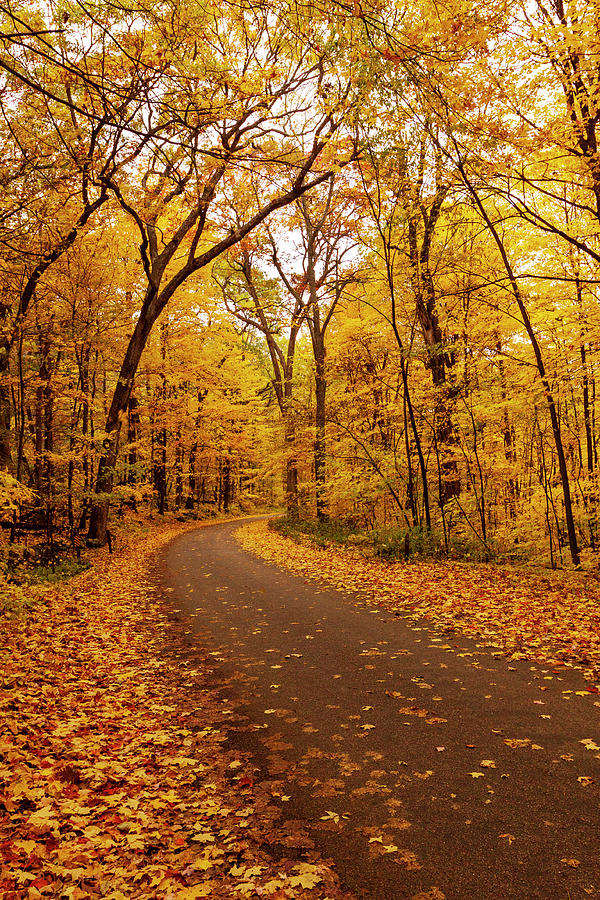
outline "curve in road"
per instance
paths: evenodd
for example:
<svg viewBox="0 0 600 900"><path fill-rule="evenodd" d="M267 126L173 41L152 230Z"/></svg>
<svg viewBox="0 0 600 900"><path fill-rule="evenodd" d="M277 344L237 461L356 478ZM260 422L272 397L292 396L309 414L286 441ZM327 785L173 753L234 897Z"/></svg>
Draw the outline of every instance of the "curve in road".
<svg viewBox="0 0 600 900"><path fill-rule="evenodd" d="M241 748L251 748L266 777L284 781L282 844L290 837L296 820L305 821L320 852L334 861L344 886L360 897L393 900L418 896L454 900L571 900L600 897L599 818L600 713L596 697L576 694L584 687L580 676L525 662L510 663L464 638L437 634L430 623L411 626L387 611L365 605L357 598L291 575L244 552L235 541L236 522L203 528L178 538L166 551L164 583L172 599L214 654L225 675L239 677L238 710L246 719L233 738Z"/></svg>

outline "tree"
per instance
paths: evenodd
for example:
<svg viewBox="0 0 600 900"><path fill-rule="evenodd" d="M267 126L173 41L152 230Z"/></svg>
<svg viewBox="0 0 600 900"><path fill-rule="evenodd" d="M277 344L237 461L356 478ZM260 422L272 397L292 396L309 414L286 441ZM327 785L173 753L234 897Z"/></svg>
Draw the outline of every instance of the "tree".
<svg viewBox="0 0 600 900"><path fill-rule="evenodd" d="M273 264L273 257L266 250L261 253L262 242L265 238L259 232L251 246L248 240L241 242L236 251L229 255L229 264L231 271L220 277L215 274L228 307L245 326L261 333L265 339L270 367L270 380L284 427L285 461L285 471L284 475L287 516L293 520L299 518L298 464L296 442L296 413L294 399L294 367L298 336L306 315L306 308L299 298L294 298L293 306L288 310L282 297L280 289L275 279L267 277L265 270L269 263Z"/></svg>
<svg viewBox="0 0 600 900"><path fill-rule="evenodd" d="M400 329L398 305L398 274L406 248L398 240L404 221L401 185L405 185L407 180L406 163L396 151L376 153L372 145L368 144L359 168L366 204L375 229L375 243L369 233L363 238L370 243L383 265L385 281L389 302L389 317L384 313L391 326L399 352L405 406L417 454L422 486L424 514L427 529L431 529L431 518L426 460L417 423L409 386L408 356ZM419 291L417 301L421 307L421 313L427 317L427 307L423 308L419 256L417 249L416 226L413 220L412 239L408 248L412 263L413 282ZM408 476L408 497L413 513L413 520L416 525L418 520L407 430L406 441ZM437 334L440 339L436 348L435 341L429 348L436 358L443 354L441 335ZM429 271L429 249L426 250L425 268ZM435 303L430 303L429 317L435 314ZM434 327L429 327L426 332L433 338ZM439 323L435 317L435 328L439 333ZM431 227L431 218L425 213L426 220Z"/></svg>
<svg viewBox="0 0 600 900"><path fill-rule="evenodd" d="M3 10L5 29L0 35L0 70L4 75L0 112L9 169L3 180L2 225L0 237L10 266L10 282L0 303L0 466L10 465L10 400L6 389L10 354L37 288L52 267L64 256L109 198L108 182L139 153L148 136L143 119L161 70L143 65L140 49L124 53L116 35L135 17L122 10L105 10L105 22L97 21L85 6L67 6L53 13L48 9Z"/></svg>
<svg viewBox="0 0 600 900"><path fill-rule="evenodd" d="M158 119L162 124L159 136L153 136L138 158L140 186L110 175L102 180L137 225L140 236L140 256L147 284L140 312L122 364L105 425L105 451L99 463L96 487L98 499L93 508L89 536L100 542L104 540L121 424L144 346L156 320L176 291L193 275L211 264L222 254L241 241L276 210L291 203L330 177L332 164L343 165L355 155L351 145L336 145L335 138L348 108L348 89L342 84L321 103L317 100L331 62L329 53L301 47L296 55L290 53L281 13L262 7L247 8L242 5L206 20L203 48L190 61L185 57L172 62L174 73L159 101ZM237 194L249 166L262 192L243 201L245 214L241 225L231 224L224 213L223 198L227 191ZM166 37L168 50L182 42L183 26ZM307 91L316 94L309 113L306 106ZM168 131L177 134L176 145Z"/></svg>
<svg viewBox="0 0 600 900"><path fill-rule="evenodd" d="M273 262L281 281L309 329L314 361L315 409L314 471L315 475L315 502L317 518L323 522L327 517L326 478L326 401L327 383L326 360L326 332L348 285L357 278L356 239L353 226L356 210L353 193L349 186L331 176L323 189L298 199L288 227L292 233L297 229L298 245L291 257L283 258L272 235ZM294 262L300 269L293 272Z"/></svg>

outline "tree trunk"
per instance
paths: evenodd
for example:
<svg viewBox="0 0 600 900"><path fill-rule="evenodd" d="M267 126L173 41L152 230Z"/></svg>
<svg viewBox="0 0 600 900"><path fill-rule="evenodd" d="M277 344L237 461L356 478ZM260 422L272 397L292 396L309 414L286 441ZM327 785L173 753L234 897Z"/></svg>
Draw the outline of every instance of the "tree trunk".
<svg viewBox="0 0 600 900"><path fill-rule="evenodd" d="M12 464L11 419L11 404L9 386L9 359L10 345L8 341L4 340L0 343L0 469L10 469Z"/></svg>
<svg viewBox="0 0 600 900"><path fill-rule="evenodd" d="M23 368L23 330L21 327L19 335L17 360L18 364L19 393L19 426L17 444L16 469L16 474L17 480L22 481L22 468L24 460L24 445L26 425L26 413L25 380Z"/></svg>
<svg viewBox="0 0 600 900"><path fill-rule="evenodd" d="M137 468L138 464L137 449L137 443L140 425L139 406L137 398L133 395L129 397L128 408L128 427L127 440L129 449L128 454L127 484L131 485L135 485L137 481Z"/></svg>
<svg viewBox="0 0 600 900"><path fill-rule="evenodd" d="M423 499L426 527L427 531L431 531L431 518L428 481L426 463L421 441L415 418L414 409L409 390L408 373L406 361L403 355L401 357L401 371L403 383L404 396L409 416L420 468L423 491ZM403 345L396 327L394 319L394 329L400 352L403 354Z"/></svg>
<svg viewBox="0 0 600 900"><path fill-rule="evenodd" d="M583 374L583 405L584 423L586 442L586 459L588 472L592 473L594 469L593 447L589 394L589 379L587 369L586 351L585 346L581 345L580 351Z"/></svg>
<svg viewBox="0 0 600 900"><path fill-rule="evenodd" d="M286 454L285 487L287 517L292 520L296 521L299 517L298 472L298 463L295 444L296 439L295 426L289 406L286 406L284 414L284 435Z"/></svg>
<svg viewBox="0 0 600 900"><path fill-rule="evenodd" d="M106 532L109 512L110 496L113 488L115 467L117 460L121 423L124 412L127 408L132 389L136 371L149 334L156 318L147 310L152 298L156 296L155 291L149 289L147 300L134 329L122 364L105 425L105 438L96 476L95 495L91 510L88 538L102 545L106 542Z"/></svg>
<svg viewBox="0 0 600 900"><path fill-rule="evenodd" d="M224 458L222 465L222 510L228 513L232 497L231 465L229 458Z"/></svg>
<svg viewBox="0 0 600 900"><path fill-rule="evenodd" d="M188 497L185 504L187 509L194 509L197 502L197 496L198 492L197 488L196 465L196 459L198 447L197 441L194 441L189 452L189 464L188 487Z"/></svg>
<svg viewBox="0 0 600 900"><path fill-rule="evenodd" d="M159 515L164 515L167 507L167 478L166 474L167 452L167 433L165 428L159 430L156 441L158 446L157 457L154 466L154 485L158 499L157 503Z"/></svg>
<svg viewBox="0 0 600 900"><path fill-rule="evenodd" d="M183 475L184 453L182 443L181 429L178 429L177 436L177 444L175 450L175 507L178 511L183 505Z"/></svg>
<svg viewBox="0 0 600 900"><path fill-rule="evenodd" d="M327 521L327 504L325 492L326 482L326 436L325 432L326 418L326 394L325 359L325 348L319 334L315 346L315 433L314 456L316 503L316 509L317 519L322 522Z"/></svg>
<svg viewBox="0 0 600 900"><path fill-rule="evenodd" d="M413 473L412 458L409 436L408 419L407 402L406 393L404 393L403 400L403 412L404 428L405 448L407 464L407 500L411 513L413 527L418 527L419 523L418 507Z"/></svg>
<svg viewBox="0 0 600 900"><path fill-rule="evenodd" d="M45 496L49 500L50 479L48 469L48 456L46 452L49 440L48 431L49 426L48 415L50 374L48 362L49 346L46 339L40 345L40 353L41 359L38 374L39 381L36 391L35 422L35 451L34 478L35 488L40 496Z"/></svg>
<svg viewBox="0 0 600 900"><path fill-rule="evenodd" d="M447 186L441 184L436 187L435 195L428 212L421 202L408 219L408 248L412 285L417 316L428 356L428 363L436 393L436 406L434 414L435 437L439 455L441 491L438 499L441 505L460 493L461 487L458 467L452 448L457 444L451 410L454 392L448 385L447 368L454 364L454 356L445 352L444 340L438 317L435 286L430 267L430 254L436 226L448 191Z"/></svg>

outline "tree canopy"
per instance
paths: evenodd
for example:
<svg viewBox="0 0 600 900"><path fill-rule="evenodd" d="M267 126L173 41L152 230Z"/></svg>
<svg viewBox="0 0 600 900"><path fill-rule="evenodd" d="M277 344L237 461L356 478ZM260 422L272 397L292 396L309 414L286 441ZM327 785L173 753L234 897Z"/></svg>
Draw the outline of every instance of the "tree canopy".
<svg viewBox="0 0 600 900"><path fill-rule="evenodd" d="M600 175L597 4L567 0L381 3L377 0L327 3L184 0L180 4L61 0L61 4L10 3L0 13L0 488L6 526L41 516L47 529L85 529L91 541L105 542L109 516L143 506L195 516L202 511L287 506L288 515L386 535L389 553L421 551L474 558L537 559L554 565L595 561L600 540L596 366L599 362Z"/></svg>

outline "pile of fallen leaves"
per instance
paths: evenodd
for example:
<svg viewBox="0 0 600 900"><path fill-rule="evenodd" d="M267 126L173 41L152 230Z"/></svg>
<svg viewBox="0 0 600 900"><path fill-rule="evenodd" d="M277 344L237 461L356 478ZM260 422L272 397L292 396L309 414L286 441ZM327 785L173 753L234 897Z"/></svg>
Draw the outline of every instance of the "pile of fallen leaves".
<svg viewBox="0 0 600 900"><path fill-rule="evenodd" d="M355 592L365 600L392 610L409 619L426 619L446 634L458 631L513 658L527 658L551 664L582 667L587 680L600 681L600 587L597 579L586 573L538 573L488 565L430 562L388 563L367 557L356 548L320 548L305 541L298 543L269 529L266 522L243 525L235 534L244 548L263 558L303 576L317 579L342 590ZM587 689L597 693L597 688L591 684Z"/></svg>
<svg viewBox="0 0 600 900"><path fill-rule="evenodd" d="M226 747L233 711L209 685L210 653L182 645L182 628L144 574L178 529L159 531L110 558L100 551L92 569L60 588L41 590L34 608L19 618L3 621L0 721L0 896L9 900L20 898L173 898L298 897L339 898L343 895L330 868L309 848L291 858L280 850L285 841L272 784L253 782L255 770L246 756Z"/></svg>

